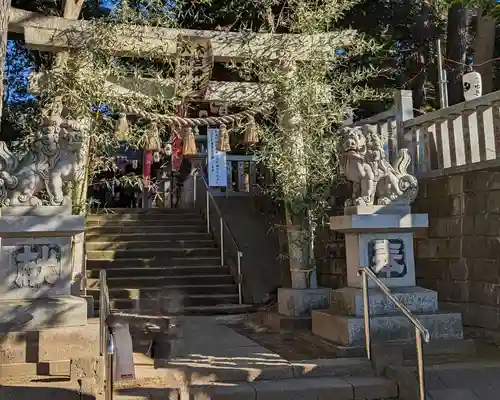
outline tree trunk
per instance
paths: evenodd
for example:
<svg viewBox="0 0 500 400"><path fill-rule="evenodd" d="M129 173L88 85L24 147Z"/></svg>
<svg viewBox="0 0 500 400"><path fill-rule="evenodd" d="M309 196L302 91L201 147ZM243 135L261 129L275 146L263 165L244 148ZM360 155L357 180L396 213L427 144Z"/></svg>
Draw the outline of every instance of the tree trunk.
<svg viewBox="0 0 500 400"><path fill-rule="evenodd" d="M6 54L7 46L8 29L9 17L9 13L11 1L9 0L0 0L0 122L2 117L3 104L4 92L4 70ZM0 133L1 131L1 122L0 124Z"/></svg>
<svg viewBox="0 0 500 400"><path fill-rule="evenodd" d="M304 213L297 213L292 211L293 207L289 202L286 206L286 224L289 258L292 288L300 289L304 289L308 288L308 273L310 257L309 255L310 245L307 224L307 215Z"/></svg>
<svg viewBox="0 0 500 400"><path fill-rule="evenodd" d="M474 64L485 64L476 66L474 69L482 75L483 95L493 92L493 81L494 77L493 70L493 62L484 63L488 60L491 60L494 56L496 29L496 24L494 19L488 15L481 16L481 10L478 9L477 26L476 34L473 46L474 52Z"/></svg>
<svg viewBox="0 0 500 400"><path fill-rule="evenodd" d="M466 70L467 41L468 37L468 9L463 3L456 3L450 7L448 11L447 40L446 52L448 72L448 97L450 106L464 101L462 78Z"/></svg>
<svg viewBox="0 0 500 400"><path fill-rule="evenodd" d="M420 15L418 18L414 28L413 36L418 48L415 74L410 86L413 92L414 108L421 108L426 102L425 84L427 80L427 67L429 56L429 50L432 33L431 25L432 17L434 11L425 1L422 6Z"/></svg>

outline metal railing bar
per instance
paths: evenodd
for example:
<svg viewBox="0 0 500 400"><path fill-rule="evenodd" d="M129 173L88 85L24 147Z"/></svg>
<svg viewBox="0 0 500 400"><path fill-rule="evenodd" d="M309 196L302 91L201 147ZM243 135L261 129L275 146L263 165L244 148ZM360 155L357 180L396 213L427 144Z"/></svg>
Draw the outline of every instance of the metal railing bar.
<svg viewBox="0 0 500 400"><path fill-rule="evenodd" d="M429 332L422 324L412 313L400 300L396 298L390 290L375 274L370 268L362 268L358 271L360 275L364 273L374 282L395 305L410 321L414 326L423 336L425 342L428 343L430 340L430 336Z"/></svg>
<svg viewBox="0 0 500 400"><path fill-rule="evenodd" d="M415 334L417 357L417 365L419 388L419 400L425 400L426 396L425 389L424 364L423 355L422 336L424 337L424 341L428 343L431 339L428 330L414 316L411 312L400 300L396 298L390 290L375 274L369 267L359 268L358 273L362 278L362 284L364 313L365 342L367 358L372 361L371 341L370 312L368 282L369 277L407 318L412 323L415 328Z"/></svg>
<svg viewBox="0 0 500 400"><path fill-rule="evenodd" d="M237 260L237 268L236 277L238 288L238 298L239 304L243 304L242 281L242 273L241 260L243 256L243 252L241 251L233 234L229 226L223 217L220 209L214 197L210 191L209 186L204 176L202 174L201 179L205 187L206 193L206 202L205 206L206 210L206 217L207 233L210 233L211 224L210 219L211 215L210 206L212 203L219 219L220 239L220 256L221 266L224 266L225 256L224 233L226 231L236 250ZM195 188L193 195L193 202L196 207L197 191ZM196 189L197 183L197 178L199 174L195 173L194 177L195 179L194 186Z"/></svg>
<svg viewBox="0 0 500 400"><path fill-rule="evenodd" d="M241 253L241 251L233 234L227 223L223 217L220 209L215 200L214 196L210 193L208 184L203 176L201 177L207 191L207 196L210 200L214 207L219 217L222 221L222 224L227 232L237 251ZM208 205L208 200L207 202L207 207Z"/></svg>

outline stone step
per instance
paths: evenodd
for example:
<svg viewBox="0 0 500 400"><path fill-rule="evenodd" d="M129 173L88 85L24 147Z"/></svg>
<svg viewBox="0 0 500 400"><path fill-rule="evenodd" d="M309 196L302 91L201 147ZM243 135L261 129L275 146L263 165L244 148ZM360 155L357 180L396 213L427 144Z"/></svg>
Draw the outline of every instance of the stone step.
<svg viewBox="0 0 500 400"><path fill-rule="evenodd" d="M231 274L220 274L218 275L200 275L156 276L145 276L141 275L121 277L107 277L107 283L110 288L120 288L139 287L141 288L150 287L187 286L200 284L209 285L217 285L232 284L235 282ZM89 278L87 281L87 288L90 289L99 287L99 279L93 278Z"/></svg>
<svg viewBox="0 0 500 400"><path fill-rule="evenodd" d="M179 223L174 225L167 225L159 226L142 224L140 225L114 225L100 226L86 227L85 232L89 234L115 234L128 233L126 234L137 233L143 234L146 233L159 233L163 234L172 233L172 234L179 233L207 233L207 229L205 224L186 225L179 221Z"/></svg>
<svg viewBox="0 0 500 400"><path fill-rule="evenodd" d="M150 240L155 241L188 240L206 240L213 239L211 235L205 232L187 232L183 233L153 232L146 231L135 233L108 233L97 230L89 231L87 228L85 238L87 243L103 241L105 242L120 241L128 242L129 241L146 241Z"/></svg>
<svg viewBox="0 0 500 400"><path fill-rule="evenodd" d="M169 267L186 266L190 267L203 266L220 266L220 256L207 257L181 257L161 258L141 257L135 258L105 259L95 259L97 260L88 259L87 264L87 270L95 270L115 268L138 268Z"/></svg>
<svg viewBox="0 0 500 400"><path fill-rule="evenodd" d="M123 310L132 309L150 310L156 310L160 309L165 310L177 308L180 306L186 307L213 306L227 304L234 304L238 303L238 294L206 294L196 295L188 294L176 296L170 296L153 297L149 298L144 296L127 298L120 295L116 296L116 292L110 291L111 308ZM95 298L94 308L98 310L99 302L99 292L94 289L87 292Z"/></svg>
<svg viewBox="0 0 500 400"><path fill-rule="evenodd" d="M185 294L232 294L237 293L237 284L206 284L208 285L201 284L193 285L167 285L160 287L156 286L152 286L140 288L143 295L146 296L144 289L150 289L155 293L161 292L166 294L168 296L174 296ZM137 287L133 288L120 287L119 282L113 281L108 281L108 285L110 289L131 290L137 290ZM95 284L87 289L98 289L99 285Z"/></svg>
<svg viewBox="0 0 500 400"><path fill-rule="evenodd" d="M347 346L354 346L363 345L365 338L363 318L335 314L330 310L317 310L312 312L312 333L336 343ZM373 316L370 320L371 335L372 343L379 344L394 341L407 341L411 342L415 340L415 329L412 323L402 314L385 316ZM463 333L461 313L452 313L440 312L427 314L416 314L417 319L429 330L431 340L462 339Z"/></svg>
<svg viewBox="0 0 500 400"><path fill-rule="evenodd" d="M227 399L250 400L266 399L289 400L302 399L307 400L320 399L343 400L389 400L397 398L397 385L385 378L361 377L346 378L325 377L321 378L287 379L250 382L243 382L236 384L229 384L225 382L218 382L202 385L189 385L189 398L193 400L206 400L210 399L219 400ZM115 392L114 400L152 400L183 399L181 389L171 387L166 388L144 385L135 387L118 388Z"/></svg>
<svg viewBox="0 0 500 400"><path fill-rule="evenodd" d="M456 400L454 399L488 400L498 398L498 378L500 375L500 362L494 361L474 360L474 361L455 363L446 363L434 365L430 365L424 364L424 374L426 393L426 399L435 400ZM406 399L418 398L419 388L416 367L400 366L390 365L384 373L399 384L400 397Z"/></svg>
<svg viewBox="0 0 500 400"><path fill-rule="evenodd" d="M168 291L163 288L153 288L109 288L110 298L117 300L139 300L144 301L149 300L156 301L160 299L168 301L170 299L174 300L187 299L189 298L209 301L211 299L214 301L224 297L233 298L238 295L234 293L210 293L192 294ZM91 289L87 289L87 294L93 296L97 301L99 298L99 288L93 288Z"/></svg>
<svg viewBox="0 0 500 400"><path fill-rule="evenodd" d="M155 366L164 369L169 380L194 384L202 384L218 382L244 382L277 379L287 380L293 379L352 376L374 376L373 369L370 361L365 358L346 358L288 361L253 342L247 342L246 346L242 345L235 348L212 348L210 355L205 356L195 355L186 355L168 360L156 359ZM231 368L223 368L228 360L232 361ZM192 374L194 370L198 374ZM253 347L249 346L253 343Z"/></svg>
<svg viewBox="0 0 500 400"><path fill-rule="evenodd" d="M171 221L181 219L195 219L201 221L205 220L201 214L194 212L191 213L143 213L129 214L131 213L123 214L91 214L86 217L86 221L122 221L127 222L132 221Z"/></svg>
<svg viewBox="0 0 500 400"><path fill-rule="evenodd" d="M227 303L199 305L186 305L181 307L169 308L168 307L162 308L157 307L147 308L133 306L131 307L120 307L126 305L119 300L118 307L113 307L114 303L111 300L111 309L115 311L126 312L139 312L146 314L157 314L173 316L203 316L226 315L239 315L255 311L255 306L247 304L238 305L237 299L232 303ZM99 316L99 309L95 308L95 315Z"/></svg>
<svg viewBox="0 0 500 400"><path fill-rule="evenodd" d="M198 276L213 275L225 275L229 271L227 267L222 267L219 265L215 265L211 266L183 266L161 267L150 267L146 266L134 268L132 267L116 268L112 267L107 269L107 278L123 277L146 276L158 277L177 276L187 276L194 275ZM99 279L99 270L95 269L87 270L87 278Z"/></svg>
<svg viewBox="0 0 500 400"><path fill-rule="evenodd" d="M7 383L0 385L0 399L5 400L29 400L33 399L40 400L70 400L93 399L96 397L79 392L81 391L81 387L78 381L62 380L56 379L54 380L50 379L46 381L37 381L33 382Z"/></svg>
<svg viewBox="0 0 500 400"><path fill-rule="evenodd" d="M182 225L185 226L202 226L206 228L206 222L199 218L187 218L179 218L167 220L162 219L134 220L127 220L129 219L122 220L117 218L110 220L109 219L103 220L86 220L85 227L101 228L103 229L121 226L132 227L147 227L156 226L160 227L163 226L165 227Z"/></svg>
<svg viewBox="0 0 500 400"><path fill-rule="evenodd" d="M164 240L162 241L151 239L143 241L124 241L122 237L121 240L108 242L106 241L86 241L86 251L100 251L123 250L135 250L147 248L163 249L164 248L217 248L216 244L213 239L198 240L200 239Z"/></svg>
<svg viewBox="0 0 500 400"><path fill-rule="evenodd" d="M187 257L215 257L220 255L220 250L216 248L198 248L194 247L190 248L155 248L147 247L149 248L97 251L87 251L87 260L104 260L127 259L138 259L144 257L145 255L149 258L160 260L171 260L172 258Z"/></svg>
<svg viewBox="0 0 500 400"><path fill-rule="evenodd" d="M150 208L146 209L140 208L114 208L98 209L92 208L89 212L89 216L102 215L106 215L119 214L123 215L140 214L144 214L148 215L153 214L172 214L176 215L183 214L193 214L200 215L196 209L190 208Z"/></svg>
<svg viewBox="0 0 500 400"><path fill-rule="evenodd" d="M387 378L373 377L321 377L319 378L293 379L281 379L264 381L246 382L235 385L214 382L210 384L190 386L191 398L196 400L207 399L239 399L243 400L268 399L302 399L306 400L311 399L353 400L357 399L372 400L389 400L398 398L398 389L397 384Z"/></svg>

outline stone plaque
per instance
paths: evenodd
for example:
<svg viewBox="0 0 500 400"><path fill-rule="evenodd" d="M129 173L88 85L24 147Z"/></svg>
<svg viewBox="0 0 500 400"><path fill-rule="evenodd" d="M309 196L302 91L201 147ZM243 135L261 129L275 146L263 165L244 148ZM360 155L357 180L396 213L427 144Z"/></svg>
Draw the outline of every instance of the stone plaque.
<svg viewBox="0 0 500 400"><path fill-rule="evenodd" d="M373 239L368 242L368 257L370 269L380 278L403 278L407 273L407 267L405 259L405 251L403 239L398 238L396 239Z"/></svg>
<svg viewBox="0 0 500 400"><path fill-rule="evenodd" d="M59 245L47 243L48 244L27 244L17 246L11 253L11 265L14 265L17 271L17 276L14 282L19 288L27 287L37 289L44 285L54 286L61 279L61 249Z"/></svg>
<svg viewBox="0 0 500 400"><path fill-rule="evenodd" d="M72 269L71 254L71 238L59 237L41 237L39 238L5 238L1 240L0 289L0 299L10 299L52 297L70 295L70 289Z"/></svg>
<svg viewBox="0 0 500 400"><path fill-rule="evenodd" d="M359 258L358 266L368 266L388 287L415 286L415 271L413 245L413 234L408 232L396 233L389 232L387 233L372 233L360 234L357 242ZM354 277L354 269L351 273L351 279L360 283L353 285L349 282L349 286L360 287L361 282L359 277ZM356 258L355 254L350 255L348 250L347 258L352 257L355 262ZM373 282L369 282L370 287L375 287ZM354 264L352 260L350 264Z"/></svg>

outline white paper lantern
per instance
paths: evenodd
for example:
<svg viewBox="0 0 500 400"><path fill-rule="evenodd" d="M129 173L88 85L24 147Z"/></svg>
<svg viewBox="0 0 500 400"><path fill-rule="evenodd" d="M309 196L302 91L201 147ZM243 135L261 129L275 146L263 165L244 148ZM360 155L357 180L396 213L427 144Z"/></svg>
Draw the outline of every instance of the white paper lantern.
<svg viewBox="0 0 500 400"><path fill-rule="evenodd" d="M473 71L475 72L470 72L463 75L463 83L464 97L466 101L475 99L482 96L482 79L480 73Z"/></svg>

